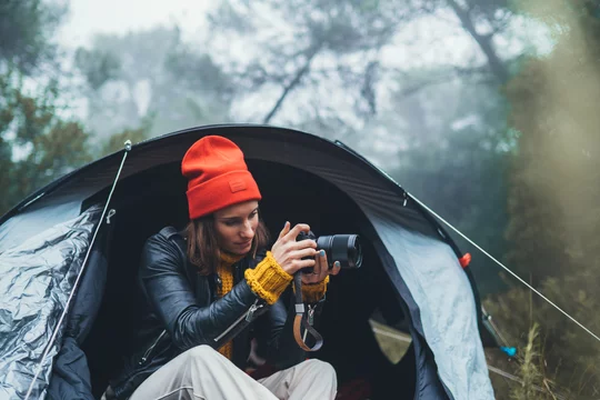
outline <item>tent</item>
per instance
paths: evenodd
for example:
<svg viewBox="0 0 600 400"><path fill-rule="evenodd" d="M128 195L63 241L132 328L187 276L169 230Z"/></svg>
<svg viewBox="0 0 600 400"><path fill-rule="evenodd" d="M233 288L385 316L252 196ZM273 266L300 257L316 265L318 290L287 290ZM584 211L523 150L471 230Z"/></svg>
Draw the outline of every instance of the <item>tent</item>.
<svg viewBox="0 0 600 400"><path fill-rule="evenodd" d="M289 129L257 125L215 125L184 130L152 139L106 157L66 175L30 196L0 219L0 398L30 398L99 398L128 344L126 335L131 325L130 305L134 297L138 259L143 241L166 225L183 226L187 217L185 182L180 173L180 162L187 148L202 136L215 134L228 137L240 146L263 194L262 215L271 232L277 233L285 221L308 222L317 234L360 233L364 243L363 267L354 271L344 271L331 282L319 327L326 344L312 356L331 362L336 368L340 385L366 381L368 398L459 399L493 399L482 343L494 344L484 327L478 293L468 267L460 267L460 252L444 229L392 179L342 143ZM410 348L398 363L389 362L378 345L368 320L374 318L408 333L412 339Z"/></svg>

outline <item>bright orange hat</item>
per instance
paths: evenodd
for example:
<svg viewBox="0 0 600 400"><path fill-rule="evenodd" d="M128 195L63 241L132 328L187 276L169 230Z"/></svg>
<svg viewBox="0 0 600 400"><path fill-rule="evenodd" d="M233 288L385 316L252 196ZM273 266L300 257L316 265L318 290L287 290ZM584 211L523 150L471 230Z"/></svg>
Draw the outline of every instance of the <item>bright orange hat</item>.
<svg viewBox="0 0 600 400"><path fill-rule="evenodd" d="M193 144L184 155L182 162L182 173L188 180L188 187L187 194L190 219L195 219L234 204L251 200L260 200L262 197L255 181L248 169L242 152L238 146L228 139L220 136L205 136Z"/></svg>

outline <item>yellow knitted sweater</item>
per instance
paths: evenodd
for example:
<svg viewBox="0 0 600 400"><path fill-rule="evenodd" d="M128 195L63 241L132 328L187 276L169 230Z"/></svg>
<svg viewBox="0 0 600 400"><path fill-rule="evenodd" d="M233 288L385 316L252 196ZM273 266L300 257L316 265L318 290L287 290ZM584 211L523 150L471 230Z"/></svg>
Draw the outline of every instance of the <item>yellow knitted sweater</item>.
<svg viewBox="0 0 600 400"><path fill-rule="evenodd" d="M248 284L253 291L270 305L274 304L285 290L294 277L284 271L272 256L271 252L267 252L267 256L253 269L246 269L244 276ZM217 294L220 299L232 290L234 283L233 270L231 266L244 257L223 252L221 252L220 261L217 271L221 283L217 288ZM316 302L324 296L329 280L329 276L325 280L318 284L312 285L302 285L303 301L311 303ZM220 347L219 352L231 360L233 350L232 341L231 341Z"/></svg>
<svg viewBox="0 0 600 400"><path fill-rule="evenodd" d="M233 289L234 281L232 265L244 257L221 252L219 266L218 264L217 273L222 284L217 285L217 294L219 298L221 298ZM232 341L230 341L217 350L230 360L232 357Z"/></svg>

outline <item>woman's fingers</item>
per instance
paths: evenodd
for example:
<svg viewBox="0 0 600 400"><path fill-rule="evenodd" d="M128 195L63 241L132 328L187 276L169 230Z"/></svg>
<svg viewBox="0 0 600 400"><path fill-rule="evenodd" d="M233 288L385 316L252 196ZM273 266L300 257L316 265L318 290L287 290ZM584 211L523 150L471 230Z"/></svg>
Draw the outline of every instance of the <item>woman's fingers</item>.
<svg viewBox="0 0 600 400"><path fill-rule="evenodd" d="M300 269L315 266L317 261L315 259L317 243L313 240L309 239L298 241L296 239L301 232L309 232L310 228L308 224L298 223L292 229L290 223L286 222L271 250L273 256L282 268L287 273L293 274ZM321 269L319 269L319 275L322 275Z"/></svg>
<svg viewBox="0 0 600 400"><path fill-rule="evenodd" d="M278 238L278 240L284 237L290 230L290 222L288 221L286 221L283 228L280 232Z"/></svg>
<svg viewBox="0 0 600 400"><path fill-rule="evenodd" d="M321 250L316 253L315 258L315 265L312 272L309 277L310 282L318 282L320 281L322 276L323 276L323 262L324 252L325 251Z"/></svg>
<svg viewBox="0 0 600 400"><path fill-rule="evenodd" d="M293 261L292 265L293 265L291 274L292 274L304 268L314 267L315 265L315 261L312 257L308 259L298 259Z"/></svg>
<svg viewBox="0 0 600 400"><path fill-rule="evenodd" d="M318 253L314 248L310 247L302 249L296 250L292 252L291 253L292 258L296 259L300 259L307 258L307 257L314 258L317 254Z"/></svg>
<svg viewBox="0 0 600 400"><path fill-rule="evenodd" d="M324 279L327 274L328 268L327 262L327 258L326 254L324 250L320 250L317 255L316 258L316 264L314 270L314 275L319 278L319 281Z"/></svg>
<svg viewBox="0 0 600 400"><path fill-rule="evenodd" d="M291 241L295 241L297 236L302 232L309 232L311 227L307 224L300 223L298 224L297 224L290 230L284 235L286 239Z"/></svg>
<svg viewBox="0 0 600 400"><path fill-rule="evenodd" d="M312 272L303 274L302 279L304 284L312 284L320 282L325 279L328 273L328 269L327 260L325 252L323 250L316 252L315 259L315 263Z"/></svg>
<svg viewBox="0 0 600 400"><path fill-rule="evenodd" d="M294 242L290 242L290 249L295 250L300 250L309 248L314 250L315 248L316 250L317 245L315 241L310 239L306 239L300 241Z"/></svg>
<svg viewBox="0 0 600 400"><path fill-rule="evenodd" d="M332 268L329 272L330 275L336 275L340 272L341 268L341 265L339 261L335 261Z"/></svg>
<svg viewBox="0 0 600 400"><path fill-rule="evenodd" d="M341 269L341 265L339 261L335 261L331 269L330 270L329 266L326 253L322 250L317 251L314 259L315 261L312 273L306 273L302 274L302 280L304 284L313 284L318 283L322 281L329 275L337 275Z"/></svg>
<svg viewBox="0 0 600 400"><path fill-rule="evenodd" d="M285 271L290 274L294 274L300 269L314 266L316 262L314 257L316 252L314 248L307 248L299 250L293 250L288 247L280 252L279 249L273 251L273 256L282 268Z"/></svg>
<svg viewBox="0 0 600 400"><path fill-rule="evenodd" d="M290 222L286 221L283 228L280 232L277 241L286 241L295 242L298 235L302 232L309 232L311 227L307 224L302 223L296 224L292 229ZM304 242L304 240L299 242ZM308 240L310 239L305 239Z"/></svg>

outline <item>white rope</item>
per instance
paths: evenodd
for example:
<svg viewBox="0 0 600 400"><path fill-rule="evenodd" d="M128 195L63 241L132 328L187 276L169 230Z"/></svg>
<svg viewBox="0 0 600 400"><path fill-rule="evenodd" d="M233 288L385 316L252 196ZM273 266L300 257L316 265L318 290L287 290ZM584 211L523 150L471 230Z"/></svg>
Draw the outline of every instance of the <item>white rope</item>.
<svg viewBox="0 0 600 400"><path fill-rule="evenodd" d="M435 212L411 194L407 193L410 197L429 212L455 232L484 254L524 285L568 318L594 338L600 342L600 337L574 318L537 290L499 261L465 235Z"/></svg>
<svg viewBox="0 0 600 400"><path fill-rule="evenodd" d="M69 307L78 286L78 284L85 268L93 246L105 216L122 170L128 154L131 148L131 142L127 141L125 144L125 151L121 163L114 180L98 224L95 230L83 261L82 266L78 274L65 306L42 357L28 390L25 399L28 400L32 392L36 382L43 368L43 364L49 353L56 339L58 333L65 317L68 313Z"/></svg>

